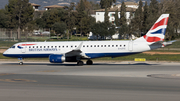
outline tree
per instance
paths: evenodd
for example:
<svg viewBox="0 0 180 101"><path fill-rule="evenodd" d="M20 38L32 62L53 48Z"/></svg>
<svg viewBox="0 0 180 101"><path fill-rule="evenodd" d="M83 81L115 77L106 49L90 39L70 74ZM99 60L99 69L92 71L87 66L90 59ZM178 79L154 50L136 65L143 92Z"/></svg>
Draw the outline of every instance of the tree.
<svg viewBox="0 0 180 101"><path fill-rule="evenodd" d="M149 15L149 9L147 4L147 0L145 3L145 6L142 8L144 8L143 17L143 28L142 29L145 34L148 30L147 27L148 21L147 23L147 19Z"/></svg>
<svg viewBox="0 0 180 101"><path fill-rule="evenodd" d="M66 23L68 31L67 36L68 40L69 38L69 32L72 36L73 28L75 27L76 19L75 14L77 13L73 12L73 10L75 6L74 2L73 4L72 2L68 8L67 6L66 14L67 12L66 19Z"/></svg>
<svg viewBox="0 0 180 101"><path fill-rule="evenodd" d="M109 13L107 9L107 7L105 7L105 11L104 18L104 22L107 23L109 22L109 18L108 13Z"/></svg>
<svg viewBox="0 0 180 101"><path fill-rule="evenodd" d="M115 22L116 26L119 26L119 22L118 13L118 8L115 13Z"/></svg>
<svg viewBox="0 0 180 101"><path fill-rule="evenodd" d="M1 9L0 12L0 28L7 28L8 27L8 23L7 23L9 20L9 16L5 14L5 10L3 9Z"/></svg>
<svg viewBox="0 0 180 101"><path fill-rule="evenodd" d="M120 35L124 35L125 38L125 35L128 33L126 33L128 26L127 28L126 17L126 6L124 2L122 2L121 7L120 17L119 26L120 24L119 33Z"/></svg>
<svg viewBox="0 0 180 101"><path fill-rule="evenodd" d="M60 8L56 9L52 9L44 12L42 18L45 23L46 23L45 26L47 28L52 28L52 25L56 22L65 22L66 18L65 16L67 15L64 9Z"/></svg>
<svg viewBox="0 0 180 101"><path fill-rule="evenodd" d="M128 25L126 24L125 24L121 25L121 27L119 29L119 34L122 36L124 36L124 39L128 33L127 34L128 30Z"/></svg>
<svg viewBox="0 0 180 101"><path fill-rule="evenodd" d="M137 30L139 32L139 36L141 36L141 34L143 27L143 14L142 10L143 4L141 0L139 2L139 4L138 8L135 12L134 25L134 26Z"/></svg>
<svg viewBox="0 0 180 101"><path fill-rule="evenodd" d="M115 1L117 0L100 0L100 5L103 10L105 7L109 8L112 4L113 3L117 2Z"/></svg>
<svg viewBox="0 0 180 101"><path fill-rule="evenodd" d="M121 7L120 18L120 22L119 20L120 26L127 24L126 23L126 6L124 2L122 2Z"/></svg>
<svg viewBox="0 0 180 101"><path fill-rule="evenodd" d="M149 7L149 15L147 19L149 23L147 25L147 29L150 29L154 23L154 21L156 21L161 14L159 12L159 2L156 0L151 0Z"/></svg>
<svg viewBox="0 0 180 101"><path fill-rule="evenodd" d="M98 23L94 23L91 27L91 31L93 34L94 35L102 37L104 40L106 36L113 36L111 35L115 34L116 30L115 32L115 26L110 23L100 22L96 22Z"/></svg>
<svg viewBox="0 0 180 101"><path fill-rule="evenodd" d="M7 12L11 19L11 22L15 22L12 24L16 24L14 25L11 24L10 26L16 26L18 29L18 39L22 38L21 37L20 31L23 27L24 26L29 22L33 20L33 16L34 10L30 3L29 4L29 0L9 0L9 4L5 7Z"/></svg>
<svg viewBox="0 0 180 101"><path fill-rule="evenodd" d="M41 18L37 18L36 17L35 22L39 29L40 28L45 28L46 22Z"/></svg>
<svg viewBox="0 0 180 101"><path fill-rule="evenodd" d="M76 18L77 18L76 22L77 20L76 25L76 31L78 34L79 32L81 36L89 32L90 30L89 25L90 27L90 24L95 22L94 18L91 17L89 13L88 14L86 10L89 8L85 8L89 6L85 6L85 3L91 4L86 0L79 0L81 1L77 4L80 5L76 8L78 12Z"/></svg>
<svg viewBox="0 0 180 101"><path fill-rule="evenodd" d="M57 36L59 35L63 36L65 33L66 28L66 24L65 23L61 23L57 22L53 24L52 27L55 32Z"/></svg>
<svg viewBox="0 0 180 101"><path fill-rule="evenodd" d="M179 12L180 8L180 1L178 0L163 0L160 4L160 13L166 13L170 14L168 22L168 25L166 33L166 39L170 40L173 39L180 37L180 35L177 31L180 27L180 10Z"/></svg>

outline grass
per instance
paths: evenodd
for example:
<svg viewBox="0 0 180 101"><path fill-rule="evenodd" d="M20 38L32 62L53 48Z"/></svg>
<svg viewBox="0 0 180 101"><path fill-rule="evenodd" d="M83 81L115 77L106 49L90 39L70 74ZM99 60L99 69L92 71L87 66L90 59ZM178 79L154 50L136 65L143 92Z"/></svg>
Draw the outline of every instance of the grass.
<svg viewBox="0 0 180 101"><path fill-rule="evenodd" d="M21 38L23 39L18 42L22 42L26 41L24 42L40 42L38 41L42 42L46 40L47 41L88 41L88 40L87 36L80 37L76 36L73 36L69 39L65 38L61 39L62 38L56 39L57 38L51 39L47 36L34 36L32 37L28 37L27 40L25 38ZM9 47L16 43L18 43L16 42L10 41L6 40L8 41L2 41L1 39L0 43L0 47ZM166 48L180 48L180 40L177 40L177 41L172 44L172 45L165 47Z"/></svg>
<svg viewBox="0 0 180 101"><path fill-rule="evenodd" d="M113 60L118 61L134 61L134 58L146 58L147 61L180 61L180 54L170 55L172 54L166 55L168 54L155 54L153 55L141 53L139 54L131 55L127 56L112 58L110 57L106 57L94 59L92 60L106 60L115 61ZM26 60L48 60L48 58L26 58ZM1 54L3 53L0 53L0 59L14 59L16 58L11 58L5 57Z"/></svg>
<svg viewBox="0 0 180 101"><path fill-rule="evenodd" d="M50 38L46 36L46 37L39 36L33 37L35 36L27 38L27 40L24 38L22 38L19 42L36 42L51 41L87 41L88 40L87 36L82 37L74 36L73 36L69 39L65 38L61 39L62 38L56 39L57 38L53 39L50 39ZM4 47L8 48L6 47L11 47L13 44L18 43L18 41L15 42L11 41L6 40L8 41L6 41L0 40L0 48Z"/></svg>
<svg viewBox="0 0 180 101"><path fill-rule="evenodd" d="M180 48L180 40L178 40L171 45L166 47L167 48Z"/></svg>
<svg viewBox="0 0 180 101"><path fill-rule="evenodd" d="M101 58L96 59L99 60L112 60L127 61L134 61L135 58L146 58L147 61L158 61L156 60L161 61L180 61L180 55L174 54L176 55L172 55L168 54L170 55L164 54L155 54L153 55L141 53L139 54L138 54L126 56L114 58L113 59L109 57Z"/></svg>

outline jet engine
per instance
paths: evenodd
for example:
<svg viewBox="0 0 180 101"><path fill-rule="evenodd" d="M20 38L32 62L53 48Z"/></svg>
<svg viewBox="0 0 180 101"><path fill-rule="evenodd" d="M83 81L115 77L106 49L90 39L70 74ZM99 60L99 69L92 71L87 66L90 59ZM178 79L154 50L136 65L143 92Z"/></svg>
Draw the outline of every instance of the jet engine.
<svg viewBox="0 0 180 101"><path fill-rule="evenodd" d="M66 58L65 60L65 57L62 55L53 54L49 56L49 61L52 63L61 63L65 62Z"/></svg>

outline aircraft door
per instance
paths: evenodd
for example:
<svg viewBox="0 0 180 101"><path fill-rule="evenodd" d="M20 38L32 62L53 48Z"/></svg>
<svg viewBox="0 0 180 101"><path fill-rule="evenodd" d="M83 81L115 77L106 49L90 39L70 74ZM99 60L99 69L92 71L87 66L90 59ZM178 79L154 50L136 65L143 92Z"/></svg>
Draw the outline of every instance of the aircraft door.
<svg viewBox="0 0 180 101"><path fill-rule="evenodd" d="M25 43L23 47L22 45L23 48L21 50L22 53L26 53L26 49L27 47Z"/></svg>
<svg viewBox="0 0 180 101"><path fill-rule="evenodd" d="M128 47L129 51L133 51L133 41L129 41L129 43Z"/></svg>

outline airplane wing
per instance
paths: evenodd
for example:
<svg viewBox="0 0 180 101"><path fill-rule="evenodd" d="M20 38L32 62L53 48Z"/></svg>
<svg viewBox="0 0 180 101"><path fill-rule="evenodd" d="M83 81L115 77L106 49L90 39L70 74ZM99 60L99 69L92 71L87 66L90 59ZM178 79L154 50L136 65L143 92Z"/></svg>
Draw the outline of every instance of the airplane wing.
<svg viewBox="0 0 180 101"><path fill-rule="evenodd" d="M170 45L174 42L176 42L176 40L172 40L174 41L163 42L162 44L163 44L162 48L163 47Z"/></svg>
<svg viewBox="0 0 180 101"><path fill-rule="evenodd" d="M91 58L87 56L86 57L85 52L84 54L81 50L81 48L83 44L83 42L81 42L79 46L77 48L70 51L66 53L65 52L65 56L69 57L72 56L78 56L84 58Z"/></svg>
<svg viewBox="0 0 180 101"><path fill-rule="evenodd" d="M168 46L172 44L174 42L176 42L176 40L172 40L174 41L163 42L165 41L159 41L152 44L149 46L155 46L160 45L162 47Z"/></svg>

